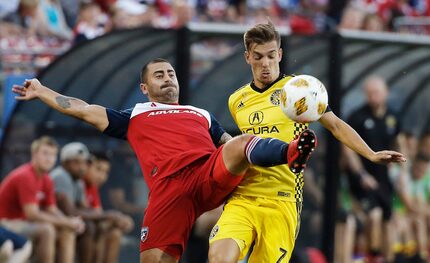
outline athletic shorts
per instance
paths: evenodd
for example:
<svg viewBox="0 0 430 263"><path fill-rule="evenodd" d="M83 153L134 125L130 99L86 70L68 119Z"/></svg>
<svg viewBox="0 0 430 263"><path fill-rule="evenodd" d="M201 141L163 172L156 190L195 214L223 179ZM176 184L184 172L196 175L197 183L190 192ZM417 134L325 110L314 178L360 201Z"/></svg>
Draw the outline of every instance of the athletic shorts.
<svg viewBox="0 0 430 263"><path fill-rule="evenodd" d="M27 239L22 236L17 234L14 232L8 230L8 229L1 227L0 228L0 248L2 244L8 240L10 240L13 244L14 251L15 250L21 249L27 242Z"/></svg>
<svg viewBox="0 0 430 263"><path fill-rule="evenodd" d="M173 175L155 181L149 194L148 204L141 229L140 252L153 248L158 248L170 255L178 259L182 254L196 218L205 212L213 209L221 205L227 197L241 181L242 177L231 174L227 169L222 158L222 146L215 151L215 152L196 161L185 167Z"/></svg>
<svg viewBox="0 0 430 263"><path fill-rule="evenodd" d="M294 248L295 240L299 230L299 219L301 208L301 203L256 197L236 195L229 199L219 220L212 230L209 240L211 244L218 240L229 238L234 239L240 250L240 259L244 259L252 245L254 246L248 262L252 263L263 262L289 262L292 252Z"/></svg>

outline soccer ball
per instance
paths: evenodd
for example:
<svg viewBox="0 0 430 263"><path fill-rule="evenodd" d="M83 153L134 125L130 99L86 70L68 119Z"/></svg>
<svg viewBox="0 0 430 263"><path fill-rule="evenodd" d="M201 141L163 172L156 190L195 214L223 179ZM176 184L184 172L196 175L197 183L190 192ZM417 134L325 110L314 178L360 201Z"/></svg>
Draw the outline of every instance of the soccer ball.
<svg viewBox="0 0 430 263"><path fill-rule="evenodd" d="M328 96L325 86L316 78L309 75L299 75L290 79L283 87L280 97L280 106L284 113L292 120L303 123L307 123L317 121L325 113L328 103Z"/></svg>

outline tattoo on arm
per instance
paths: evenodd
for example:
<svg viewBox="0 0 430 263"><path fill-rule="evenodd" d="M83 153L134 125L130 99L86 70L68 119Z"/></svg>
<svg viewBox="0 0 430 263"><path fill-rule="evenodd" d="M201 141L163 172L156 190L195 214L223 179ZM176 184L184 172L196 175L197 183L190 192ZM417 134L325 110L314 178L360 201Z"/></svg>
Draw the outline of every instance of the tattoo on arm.
<svg viewBox="0 0 430 263"><path fill-rule="evenodd" d="M232 136L229 134L225 132L221 137L218 143L218 145L222 145L224 144L228 141L232 139Z"/></svg>
<svg viewBox="0 0 430 263"><path fill-rule="evenodd" d="M70 101L74 99L73 98L62 96L58 96L55 98L57 103L61 108L66 109L70 108L71 106L71 105Z"/></svg>

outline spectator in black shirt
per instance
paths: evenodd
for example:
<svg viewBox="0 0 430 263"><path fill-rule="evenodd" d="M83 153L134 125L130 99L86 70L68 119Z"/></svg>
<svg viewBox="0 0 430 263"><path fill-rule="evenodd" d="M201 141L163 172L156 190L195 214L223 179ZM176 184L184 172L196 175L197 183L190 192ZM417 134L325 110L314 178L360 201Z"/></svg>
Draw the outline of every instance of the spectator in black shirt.
<svg viewBox="0 0 430 263"><path fill-rule="evenodd" d="M390 235L389 225L392 213L392 200L394 188L389 178L387 166L377 165L359 156L352 151L345 148L348 166L350 173L350 185L353 196L358 199L368 218L369 233L368 240L370 254L374 256L379 257L382 251L388 260L394 256L390 253L392 239ZM377 76L372 76L365 79L364 86L367 101L366 104L351 114L349 118L348 122L368 144L375 151L392 148L400 134L399 118L392 110L387 107L388 89L385 80Z"/></svg>

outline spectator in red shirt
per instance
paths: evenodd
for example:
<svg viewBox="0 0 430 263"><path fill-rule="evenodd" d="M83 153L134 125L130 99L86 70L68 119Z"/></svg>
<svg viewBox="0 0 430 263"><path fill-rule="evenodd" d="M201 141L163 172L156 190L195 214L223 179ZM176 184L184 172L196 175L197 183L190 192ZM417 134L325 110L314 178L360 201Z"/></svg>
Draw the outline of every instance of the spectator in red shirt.
<svg viewBox="0 0 430 263"><path fill-rule="evenodd" d="M99 187L107 180L110 169L110 161L106 154L100 153L94 153L90 159L88 170L85 176L84 175L86 197L88 206L93 209L102 216L103 220L100 220L97 225L98 234L96 236L96 245L95 262L100 263L104 263L117 262L119 254L121 238L125 232L129 232L133 227L134 223L131 217L125 215L118 211L103 211L99 194Z"/></svg>
<svg viewBox="0 0 430 263"><path fill-rule="evenodd" d="M34 241L36 254L37 262L49 263L53 263L55 259L56 249L56 243L58 243L57 250L59 262L66 263L70 263L74 262L75 241L76 233L82 232L84 225L81 219L74 217L67 217L57 209L54 192L53 183L48 174L56 162L58 150L58 146L54 139L45 136L33 141L31 148L31 161L17 168L7 175L0 186L0 224L5 227L19 234L26 236Z"/></svg>

